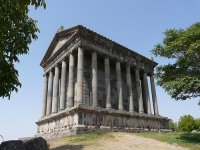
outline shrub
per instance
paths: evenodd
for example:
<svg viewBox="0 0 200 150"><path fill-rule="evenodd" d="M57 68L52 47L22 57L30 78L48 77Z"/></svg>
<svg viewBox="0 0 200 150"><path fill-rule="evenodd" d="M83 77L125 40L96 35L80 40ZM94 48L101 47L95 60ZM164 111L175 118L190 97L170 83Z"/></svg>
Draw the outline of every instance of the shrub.
<svg viewBox="0 0 200 150"><path fill-rule="evenodd" d="M196 119L195 118L195 122L196 128L195 129L199 131L200 131L200 118Z"/></svg>
<svg viewBox="0 0 200 150"><path fill-rule="evenodd" d="M185 116L181 116L178 123L178 127L179 131L181 131L190 132L196 128L196 126L195 128L196 124L195 120L192 116L188 115L183 115Z"/></svg>
<svg viewBox="0 0 200 150"><path fill-rule="evenodd" d="M172 121L174 120L170 120L169 124L169 128L174 132L175 131L177 131L177 123L175 122Z"/></svg>

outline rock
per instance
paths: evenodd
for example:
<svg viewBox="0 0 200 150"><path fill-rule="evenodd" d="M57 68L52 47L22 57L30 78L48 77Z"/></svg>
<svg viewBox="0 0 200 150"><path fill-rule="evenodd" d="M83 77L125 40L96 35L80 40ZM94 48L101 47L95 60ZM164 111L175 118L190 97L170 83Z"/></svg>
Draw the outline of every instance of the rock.
<svg viewBox="0 0 200 150"><path fill-rule="evenodd" d="M26 150L47 150L47 143L45 139L41 137L37 137L39 138L35 138L25 141L24 140L24 145L26 148Z"/></svg>
<svg viewBox="0 0 200 150"><path fill-rule="evenodd" d="M199 131L195 130L192 130L191 134L192 133L197 133Z"/></svg>
<svg viewBox="0 0 200 150"><path fill-rule="evenodd" d="M0 146L0 150L26 150L25 145L24 147L23 141L19 140L13 140L9 141L6 141L2 142Z"/></svg>

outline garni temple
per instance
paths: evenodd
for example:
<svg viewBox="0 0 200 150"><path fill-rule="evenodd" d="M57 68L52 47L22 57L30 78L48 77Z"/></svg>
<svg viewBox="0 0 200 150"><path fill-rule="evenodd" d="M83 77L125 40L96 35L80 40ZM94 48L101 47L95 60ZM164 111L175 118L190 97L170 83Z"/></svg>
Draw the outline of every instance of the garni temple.
<svg viewBox="0 0 200 150"><path fill-rule="evenodd" d="M65 30L61 26L55 35L40 64L44 70L44 87L42 103L42 113L41 117L36 123L38 127L36 136L41 136L47 139L52 139L60 137L98 131L99 132L127 132L150 131L161 131L169 128L168 124L170 119L159 115L158 105L154 80L154 69L157 63L152 60L141 55L85 27L79 25Z"/></svg>

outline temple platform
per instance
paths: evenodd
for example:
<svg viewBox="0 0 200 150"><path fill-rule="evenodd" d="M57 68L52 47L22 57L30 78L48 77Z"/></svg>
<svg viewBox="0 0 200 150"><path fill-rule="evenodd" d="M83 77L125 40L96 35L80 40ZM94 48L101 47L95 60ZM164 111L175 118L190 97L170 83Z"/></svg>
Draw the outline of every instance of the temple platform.
<svg viewBox="0 0 200 150"><path fill-rule="evenodd" d="M168 126L169 119L165 117L144 114L140 114L135 112L130 112L111 109L107 109L99 107L90 107L83 105L75 105L74 107L60 111L57 113L42 118L36 123L38 126L38 133L34 136L38 137L40 136L46 139L54 139L66 136L73 135L82 134L92 132L134 132L155 131L161 131L164 129L169 129L169 124Z"/></svg>

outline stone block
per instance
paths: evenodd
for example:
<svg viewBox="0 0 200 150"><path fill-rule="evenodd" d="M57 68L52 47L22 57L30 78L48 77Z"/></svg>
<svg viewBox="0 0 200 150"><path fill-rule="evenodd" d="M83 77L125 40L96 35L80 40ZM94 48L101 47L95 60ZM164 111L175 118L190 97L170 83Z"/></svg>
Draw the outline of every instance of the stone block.
<svg viewBox="0 0 200 150"><path fill-rule="evenodd" d="M24 141L24 145L26 148L26 150L47 150L47 143L45 139L41 137L37 137L39 138L34 138L30 140L26 141Z"/></svg>
<svg viewBox="0 0 200 150"><path fill-rule="evenodd" d="M0 150L26 150L26 148L23 143L23 141L19 140L12 140L10 141L6 141L2 142L0 146Z"/></svg>

